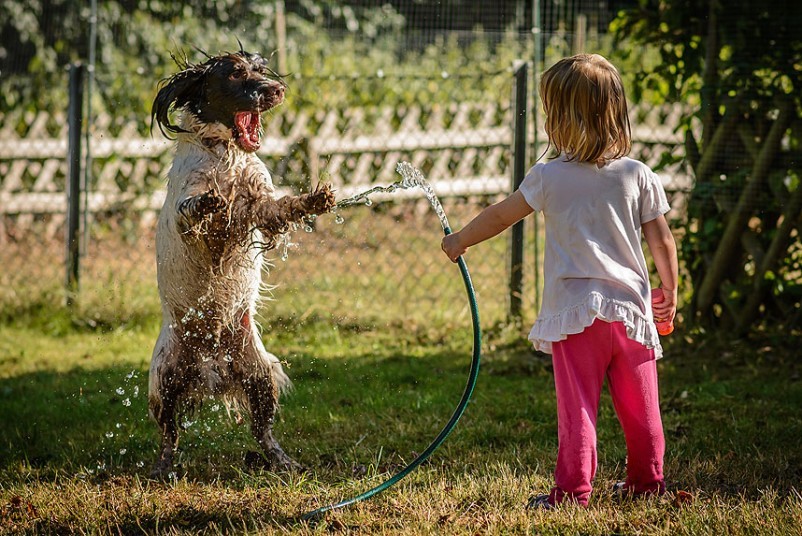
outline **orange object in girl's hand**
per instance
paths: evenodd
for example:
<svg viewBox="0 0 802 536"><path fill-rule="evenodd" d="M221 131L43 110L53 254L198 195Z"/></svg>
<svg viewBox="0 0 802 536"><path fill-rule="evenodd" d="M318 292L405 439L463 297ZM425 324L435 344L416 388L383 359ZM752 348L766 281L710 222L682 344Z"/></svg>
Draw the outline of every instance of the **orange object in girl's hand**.
<svg viewBox="0 0 802 536"><path fill-rule="evenodd" d="M667 321L659 321L655 318L655 322L659 335L666 336L672 333L674 329L673 320ZM663 301L663 293L662 289L657 288L652 290L652 305L659 303Z"/></svg>

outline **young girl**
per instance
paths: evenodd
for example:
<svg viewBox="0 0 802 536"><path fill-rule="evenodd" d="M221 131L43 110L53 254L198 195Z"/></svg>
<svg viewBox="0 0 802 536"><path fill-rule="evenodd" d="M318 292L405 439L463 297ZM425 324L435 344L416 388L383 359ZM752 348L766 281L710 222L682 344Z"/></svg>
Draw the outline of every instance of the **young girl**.
<svg viewBox="0 0 802 536"><path fill-rule="evenodd" d="M645 164L626 157L632 147L625 95L620 77L614 66L601 56L582 54L561 60L544 73L540 84L549 144L558 156L547 163L539 163L530 169L518 192L484 210L460 231L443 238L442 249L453 262L471 246L495 236L535 210L543 212L546 224L543 306L529 336L536 350L552 354L557 399L559 444L554 486L549 494L531 498L529 507L549 508L566 500L587 506L596 469L596 419L602 385L606 377L627 446L627 480L618 487L627 495L662 494L665 489L663 473L664 440L659 405L655 359L663 354L654 321L672 322L676 311L678 275L676 245L663 215L670 209L660 180ZM642 247L641 232L651 252L661 283L657 298L652 304L649 276Z"/></svg>

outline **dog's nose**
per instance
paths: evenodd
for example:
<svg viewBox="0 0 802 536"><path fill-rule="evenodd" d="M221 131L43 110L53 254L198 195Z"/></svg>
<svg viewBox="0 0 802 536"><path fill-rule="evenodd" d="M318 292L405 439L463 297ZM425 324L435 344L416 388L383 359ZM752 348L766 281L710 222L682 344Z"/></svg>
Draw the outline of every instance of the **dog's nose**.
<svg viewBox="0 0 802 536"><path fill-rule="evenodd" d="M279 83L273 82L263 83L260 89L260 91L265 97L279 100L283 99L285 91L284 85Z"/></svg>

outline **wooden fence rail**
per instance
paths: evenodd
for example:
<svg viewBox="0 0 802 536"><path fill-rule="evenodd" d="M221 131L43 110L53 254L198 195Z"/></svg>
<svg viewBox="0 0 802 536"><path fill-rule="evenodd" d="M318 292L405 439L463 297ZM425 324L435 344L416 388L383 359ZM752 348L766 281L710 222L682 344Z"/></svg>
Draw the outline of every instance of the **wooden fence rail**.
<svg viewBox="0 0 802 536"><path fill-rule="evenodd" d="M484 102L459 104L449 111L410 106L399 119L397 109L363 109L335 110L316 117L304 112L272 117L259 154L290 183L284 188L317 182L323 175L345 196L371 185L396 181L395 166L400 159L408 160L424 170L440 195L484 195L509 191L511 170L512 118L508 105ZM0 115L0 216L40 214L62 215L66 211L67 141L66 121L63 113L42 111L35 113ZM86 200L91 213L123 208L137 211L158 210L164 198L161 180L166 172L173 143L156 132L150 137L142 136L135 121L124 125L112 134L113 117L97 117L90 134L93 184ZM667 151L676 154L682 153L682 137L675 130L681 110L677 108L633 108L633 156L655 166ZM690 179L677 164L663 177L669 187L686 188ZM360 118L369 112L371 119L363 130Z"/></svg>

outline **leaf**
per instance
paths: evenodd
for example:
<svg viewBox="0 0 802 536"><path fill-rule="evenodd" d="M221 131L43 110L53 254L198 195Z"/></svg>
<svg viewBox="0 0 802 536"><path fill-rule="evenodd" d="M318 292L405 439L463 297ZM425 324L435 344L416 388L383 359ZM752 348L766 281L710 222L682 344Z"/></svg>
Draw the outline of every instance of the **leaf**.
<svg viewBox="0 0 802 536"><path fill-rule="evenodd" d="M691 505L694 501L694 496L690 493L679 489L676 493L674 498L672 502L672 506L678 509L686 507Z"/></svg>

